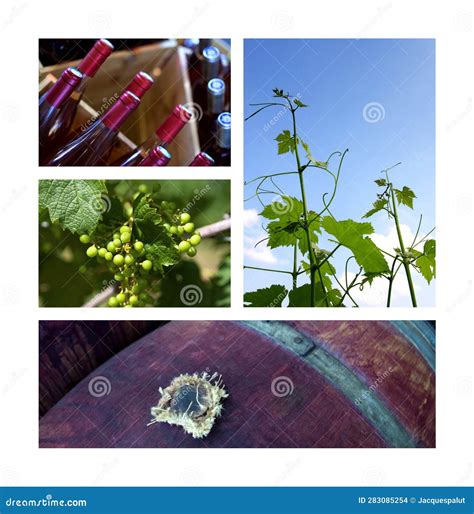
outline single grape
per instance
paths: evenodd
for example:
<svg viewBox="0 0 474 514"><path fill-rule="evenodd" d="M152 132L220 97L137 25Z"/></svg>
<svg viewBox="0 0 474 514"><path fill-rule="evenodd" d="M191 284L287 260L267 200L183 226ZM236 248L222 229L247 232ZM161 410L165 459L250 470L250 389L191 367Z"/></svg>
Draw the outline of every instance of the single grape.
<svg viewBox="0 0 474 514"><path fill-rule="evenodd" d="M193 246L197 246L200 244L201 240L202 239L200 234L198 233L194 233L188 240Z"/></svg>
<svg viewBox="0 0 474 514"><path fill-rule="evenodd" d="M108 301L108 306L111 307L117 307L118 305L118 303L116 297L110 297Z"/></svg>
<svg viewBox="0 0 474 514"><path fill-rule="evenodd" d="M189 213L185 212L180 215L180 220L182 224L184 224L188 223L191 219L191 217Z"/></svg>
<svg viewBox="0 0 474 514"><path fill-rule="evenodd" d="M131 254L127 254L124 259L125 264L129 265L133 263L135 259L134 258Z"/></svg>
<svg viewBox="0 0 474 514"><path fill-rule="evenodd" d="M117 238L113 240L113 243L116 248L120 248L122 246L122 242L120 238Z"/></svg>
<svg viewBox="0 0 474 514"><path fill-rule="evenodd" d="M119 232L115 232L113 235L112 240L117 239L121 238L120 237L120 233Z"/></svg>
<svg viewBox="0 0 474 514"><path fill-rule="evenodd" d="M123 304L125 302L126 298L125 294L122 292L121 292L117 294L115 298L119 304Z"/></svg>
<svg viewBox="0 0 474 514"><path fill-rule="evenodd" d="M87 256L91 258L95 257L97 255L98 251L95 245L93 245L88 248L86 252Z"/></svg>
<svg viewBox="0 0 474 514"><path fill-rule="evenodd" d="M135 295L131 295L129 299L130 306L131 305L135 305L138 301L138 297Z"/></svg>
<svg viewBox="0 0 474 514"><path fill-rule="evenodd" d="M122 307L126 308L130 308L133 306L129 304L127 304Z"/></svg>
<svg viewBox="0 0 474 514"><path fill-rule="evenodd" d="M160 205L161 205L161 208L166 209L168 206L168 202L167 202L163 200Z"/></svg>
<svg viewBox="0 0 474 514"><path fill-rule="evenodd" d="M145 184L140 184L138 187L138 191L141 193L147 193L148 191L148 186Z"/></svg>
<svg viewBox="0 0 474 514"><path fill-rule="evenodd" d="M118 281L118 282L122 281L123 277L123 274L119 273L115 273L114 276L114 280Z"/></svg>
<svg viewBox="0 0 474 514"><path fill-rule="evenodd" d="M188 249L187 254L188 256L193 257L197 254L197 251L195 247L193 246Z"/></svg>
<svg viewBox="0 0 474 514"><path fill-rule="evenodd" d="M120 234L127 233L131 231L130 227L128 225L125 225L121 226L119 230Z"/></svg>
<svg viewBox="0 0 474 514"><path fill-rule="evenodd" d="M141 263L142 268L146 271L150 271L152 268L152 262L150 260L146 260Z"/></svg>
<svg viewBox="0 0 474 514"><path fill-rule="evenodd" d="M108 253L107 251L104 257L106 261L112 261L114 256L113 257L113 253L109 251Z"/></svg>
<svg viewBox="0 0 474 514"><path fill-rule="evenodd" d="M178 232L178 228L175 226L171 226L169 230L170 233L173 234L177 234Z"/></svg>
<svg viewBox="0 0 474 514"><path fill-rule="evenodd" d="M126 243L130 242L131 238L131 234L129 232L125 232L121 234L120 239L122 243Z"/></svg>
<svg viewBox="0 0 474 514"><path fill-rule="evenodd" d="M124 262L124 257L120 254L116 254L113 258L113 263L117 266L122 266Z"/></svg>
<svg viewBox="0 0 474 514"><path fill-rule="evenodd" d="M194 223L190 222L186 223L185 223L183 228L186 233L192 233L194 230Z"/></svg>
<svg viewBox="0 0 474 514"><path fill-rule="evenodd" d="M107 243L107 247L106 247L109 252L115 252L116 248L113 242L114 241L111 241Z"/></svg>
<svg viewBox="0 0 474 514"><path fill-rule="evenodd" d="M98 251L99 258L100 257L104 258L107 252L107 249L105 248L100 248Z"/></svg>
<svg viewBox="0 0 474 514"><path fill-rule="evenodd" d="M184 233L184 227L182 226L177 226L177 231L178 235L183 235Z"/></svg>
<svg viewBox="0 0 474 514"><path fill-rule="evenodd" d="M82 234L79 239L81 243L86 244L88 244L90 242L90 238L89 235L86 234Z"/></svg>
<svg viewBox="0 0 474 514"><path fill-rule="evenodd" d="M139 241L136 241L134 244L134 248L137 252L141 252L143 250L144 246L143 242Z"/></svg>
<svg viewBox="0 0 474 514"><path fill-rule="evenodd" d="M181 241L178 246L178 251L181 253L188 251L190 249L191 245L188 241Z"/></svg>

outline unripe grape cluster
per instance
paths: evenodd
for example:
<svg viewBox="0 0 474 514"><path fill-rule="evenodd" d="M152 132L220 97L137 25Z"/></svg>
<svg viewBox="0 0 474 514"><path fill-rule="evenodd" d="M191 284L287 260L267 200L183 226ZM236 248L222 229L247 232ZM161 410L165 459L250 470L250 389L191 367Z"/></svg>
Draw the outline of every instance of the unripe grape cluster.
<svg viewBox="0 0 474 514"><path fill-rule="evenodd" d="M96 258L105 264L114 275L114 280L119 283L118 293L107 300L108 307L133 307L146 305L148 297L146 290L151 278L147 276L153 269L153 263L151 257L147 255L145 243L134 237L133 225L134 221L131 216L127 223L120 226L118 230L112 234L110 240L100 244L92 241L91 236L83 233L79 238L81 243L89 245L85 252L88 258ZM195 230L189 213L175 213L169 216L171 223L162 223L164 227L170 235L176 249L181 254L185 253L190 257L194 257L197 252L197 247L201 241L201 235ZM170 205L167 201L161 203L162 209L169 209Z"/></svg>

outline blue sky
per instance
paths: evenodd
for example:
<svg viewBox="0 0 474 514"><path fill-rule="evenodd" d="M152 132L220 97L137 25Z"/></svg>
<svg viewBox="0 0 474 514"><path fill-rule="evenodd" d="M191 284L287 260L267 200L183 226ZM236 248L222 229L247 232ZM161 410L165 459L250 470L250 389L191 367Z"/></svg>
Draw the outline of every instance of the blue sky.
<svg viewBox="0 0 474 514"><path fill-rule="evenodd" d="M332 151L349 149L341 174L339 189L331 210L337 219L360 219L374 200L378 189L372 181L380 176L380 170L402 161L391 173L392 181L398 186L409 185L417 195L413 212L406 208L400 208L400 219L407 238L416 231L419 215L423 214L422 235L434 227L435 217L435 41L423 39L403 40L386 39L354 40L333 39L325 40L268 39L245 41L245 117L257 109L248 104L272 101L272 88L277 87L297 96L311 107L297 111L300 136L310 145L315 158L324 161ZM275 137L285 129L290 129L291 116L275 106L264 111L245 123L245 177L247 181L259 175L295 169L294 156L290 154L278 156ZM245 261L246 265L285 269L291 268L291 249L267 250L263 243L255 250L254 243L264 235L258 213L262 209L257 199L245 202L246 216ZM331 190L331 180L322 173L311 172L306 175L306 188L310 209L321 210L321 194ZM245 291L253 290L276 283L290 285L286 275L245 270ZM391 224L382 213L371 218L376 234L376 242L387 247L393 246L394 232ZM416 279L416 286L419 304L423 306L434 306L435 285ZM410 306L404 274L400 273L397 278L393 301L393 306ZM381 305L387 281L382 280L359 298L366 297L365 305ZM298 183L293 175L279 180L278 185L290 194L300 197ZM338 272L342 270L347 255L343 251L335 261ZM253 196L254 186L246 186L246 198ZM270 203L273 197L267 194Z"/></svg>

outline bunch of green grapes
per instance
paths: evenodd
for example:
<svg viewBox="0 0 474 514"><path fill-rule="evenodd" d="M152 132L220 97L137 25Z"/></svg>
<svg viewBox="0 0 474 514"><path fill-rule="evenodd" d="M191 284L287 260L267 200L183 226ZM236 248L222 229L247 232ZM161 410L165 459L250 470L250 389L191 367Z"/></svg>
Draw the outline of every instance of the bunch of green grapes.
<svg viewBox="0 0 474 514"><path fill-rule="evenodd" d="M103 245L92 241L91 236L83 233L79 238L82 244L91 244L86 251L86 255L90 258L96 258L107 265L119 287L119 292L108 300L108 307L133 307L146 305L148 297L145 289L149 283L147 276L153 268L153 262L146 254L146 250L144 242L134 237L133 232L133 217L131 216L127 222L119 227L110 240ZM197 247L201 241L201 235L195 228L188 213L184 212L180 214L174 213L170 219L176 223L164 223L163 225L175 241L175 247L178 252L193 257L197 254ZM168 202L162 202L162 208L170 208Z"/></svg>

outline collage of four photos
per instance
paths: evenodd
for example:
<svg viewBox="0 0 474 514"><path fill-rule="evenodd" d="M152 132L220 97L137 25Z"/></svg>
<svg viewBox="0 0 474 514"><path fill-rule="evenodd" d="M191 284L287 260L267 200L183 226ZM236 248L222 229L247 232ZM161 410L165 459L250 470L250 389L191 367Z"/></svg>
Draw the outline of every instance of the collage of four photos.
<svg viewBox="0 0 474 514"><path fill-rule="evenodd" d="M39 448L436 448L436 324L434 320L398 319L397 309L434 308L436 280L435 165L435 39L243 39L243 62L232 61L232 39L39 39L39 129L38 161L43 177L38 184L39 279L37 300L42 312L50 308L153 308L155 322L118 310L116 320L49 320L39 321ZM234 165L231 148L231 68L244 70L243 120L235 120L235 130L243 130L243 170ZM203 319L198 308L237 309L242 319ZM332 320L322 308L351 308L350 320ZM233 190L238 184L244 191L244 204L231 213ZM239 306L230 295L236 279L244 284ZM378 320L367 320L360 313L368 307L381 309ZM178 178L181 167L194 167L192 179ZM176 179L163 178L163 166L176 167ZM82 178L84 167L94 167L94 179ZM167 308L180 308L179 319L169 319ZM232 170L231 179L219 179L219 168ZM268 309L281 309L275 320L266 321ZM236 232L243 232L243 248L231 240ZM244 264L240 271L233 260L237 254Z"/></svg>

